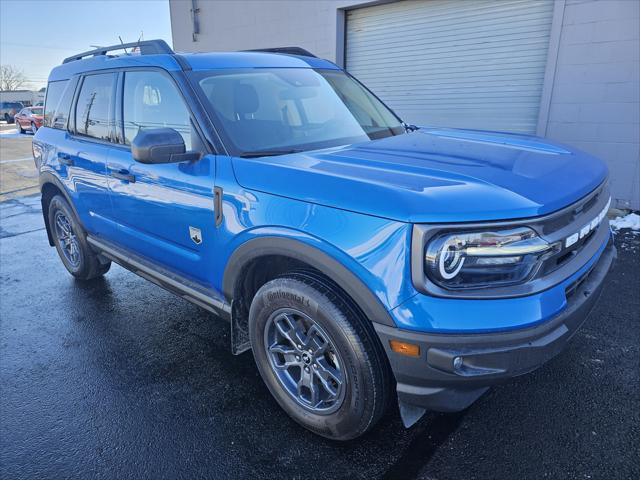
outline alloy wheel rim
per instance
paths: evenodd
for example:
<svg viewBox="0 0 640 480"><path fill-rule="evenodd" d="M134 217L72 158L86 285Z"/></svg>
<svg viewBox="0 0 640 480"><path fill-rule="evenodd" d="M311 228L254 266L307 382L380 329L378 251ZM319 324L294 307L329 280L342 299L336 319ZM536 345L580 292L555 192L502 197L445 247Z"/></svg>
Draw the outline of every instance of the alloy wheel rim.
<svg viewBox="0 0 640 480"><path fill-rule="evenodd" d="M309 316L295 309L286 308L277 310L268 319L264 335L265 347L271 368L282 386L292 399L305 409L318 414L328 414L337 410L343 402L346 389L346 377L344 364L332 341L325 331Z"/></svg>
<svg viewBox="0 0 640 480"><path fill-rule="evenodd" d="M59 211L55 215L55 229L58 242L67 261L76 269L80 263L80 251L77 237L73 230L71 223L67 217L63 212Z"/></svg>

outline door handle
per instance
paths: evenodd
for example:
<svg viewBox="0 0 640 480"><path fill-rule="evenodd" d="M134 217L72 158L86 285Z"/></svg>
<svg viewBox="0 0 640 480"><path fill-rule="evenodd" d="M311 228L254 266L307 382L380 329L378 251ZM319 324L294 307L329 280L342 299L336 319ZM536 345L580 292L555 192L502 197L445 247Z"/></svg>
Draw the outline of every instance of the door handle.
<svg viewBox="0 0 640 480"><path fill-rule="evenodd" d="M121 180L130 182L131 183L135 183L135 176L125 169L121 169L119 170L110 170L110 176Z"/></svg>
<svg viewBox="0 0 640 480"><path fill-rule="evenodd" d="M57 155L59 163L69 166L73 165L73 161L69 154L64 153L59 151Z"/></svg>

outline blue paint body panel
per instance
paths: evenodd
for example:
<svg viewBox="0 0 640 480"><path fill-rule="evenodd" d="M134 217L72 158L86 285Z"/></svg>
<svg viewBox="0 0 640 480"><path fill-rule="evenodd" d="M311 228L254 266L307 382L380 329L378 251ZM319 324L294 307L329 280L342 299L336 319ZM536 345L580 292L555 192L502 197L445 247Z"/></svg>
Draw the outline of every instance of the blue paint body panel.
<svg viewBox="0 0 640 480"><path fill-rule="evenodd" d="M601 161L585 153L556 146L538 138L494 132L444 130L424 128L414 133L334 149L258 159L234 159L234 166L239 183L247 188L274 193L301 200L411 223L470 222L534 217L558 210L585 196L603 182L607 175L607 169Z"/></svg>
<svg viewBox="0 0 640 480"><path fill-rule="evenodd" d="M44 149L39 171L51 173L61 181L87 231L143 256L165 268L213 290L222 300L224 272L232 255L244 242L265 236L292 238L332 257L352 272L377 298L399 328L419 332L472 332L505 331L534 326L561 312L566 305L565 287L593 264L602 250L570 278L539 294L514 299L466 300L438 298L418 293L411 281L411 236L413 223L474 222L535 217L562 209L591 192L608 177L605 165L590 155L538 138L507 133L427 128L415 132L364 143L302 153L253 159L209 154L197 162L147 165L133 161L129 148L77 138L65 131L42 127L33 141ZM257 53L184 54L184 58L193 70L232 68L338 68L329 61L306 57ZM103 57L71 62L53 69L49 81L61 80L88 71L149 66L177 74L182 66L171 54L109 58ZM222 225L215 226L214 187L222 188ZM135 174L135 184L108 176L111 168ZM188 227L199 228L203 241L198 245L191 240ZM61 164L57 153L69 154L74 160L72 167ZM202 124L203 131L211 131L213 126Z"/></svg>

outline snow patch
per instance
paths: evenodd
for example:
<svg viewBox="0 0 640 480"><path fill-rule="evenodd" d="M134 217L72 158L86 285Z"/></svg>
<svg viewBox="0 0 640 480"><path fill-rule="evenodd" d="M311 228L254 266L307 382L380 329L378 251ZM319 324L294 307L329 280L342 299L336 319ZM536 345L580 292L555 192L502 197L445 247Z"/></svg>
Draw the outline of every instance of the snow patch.
<svg viewBox="0 0 640 480"><path fill-rule="evenodd" d="M16 138L29 137L32 136L24 133L19 133L17 129L13 130L0 130L0 137L3 138Z"/></svg>
<svg viewBox="0 0 640 480"><path fill-rule="evenodd" d="M631 229L634 234L640 234L640 215L634 213L630 213L623 217L617 217L616 219L610 220L610 226L616 230L625 229Z"/></svg>

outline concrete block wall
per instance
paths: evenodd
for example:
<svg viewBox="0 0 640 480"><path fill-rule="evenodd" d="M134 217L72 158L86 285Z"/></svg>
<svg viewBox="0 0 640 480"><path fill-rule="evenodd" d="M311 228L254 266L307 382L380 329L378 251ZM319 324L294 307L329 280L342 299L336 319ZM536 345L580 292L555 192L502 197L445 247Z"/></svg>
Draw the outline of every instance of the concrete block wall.
<svg viewBox="0 0 640 480"><path fill-rule="evenodd" d="M369 2L365 0L358 1L332 0L220 0L212 1L198 0L200 32L195 43L192 38L192 18L191 13L192 3L188 0L170 0L170 9L174 49L178 51L219 51L291 46L298 46L306 49L320 57L336 62L336 40L338 36L338 9Z"/></svg>
<svg viewBox="0 0 640 480"><path fill-rule="evenodd" d="M640 0L566 0L563 17L546 134L547 137L579 148L607 161L611 174L611 184L616 206L636 209L640 209Z"/></svg>

